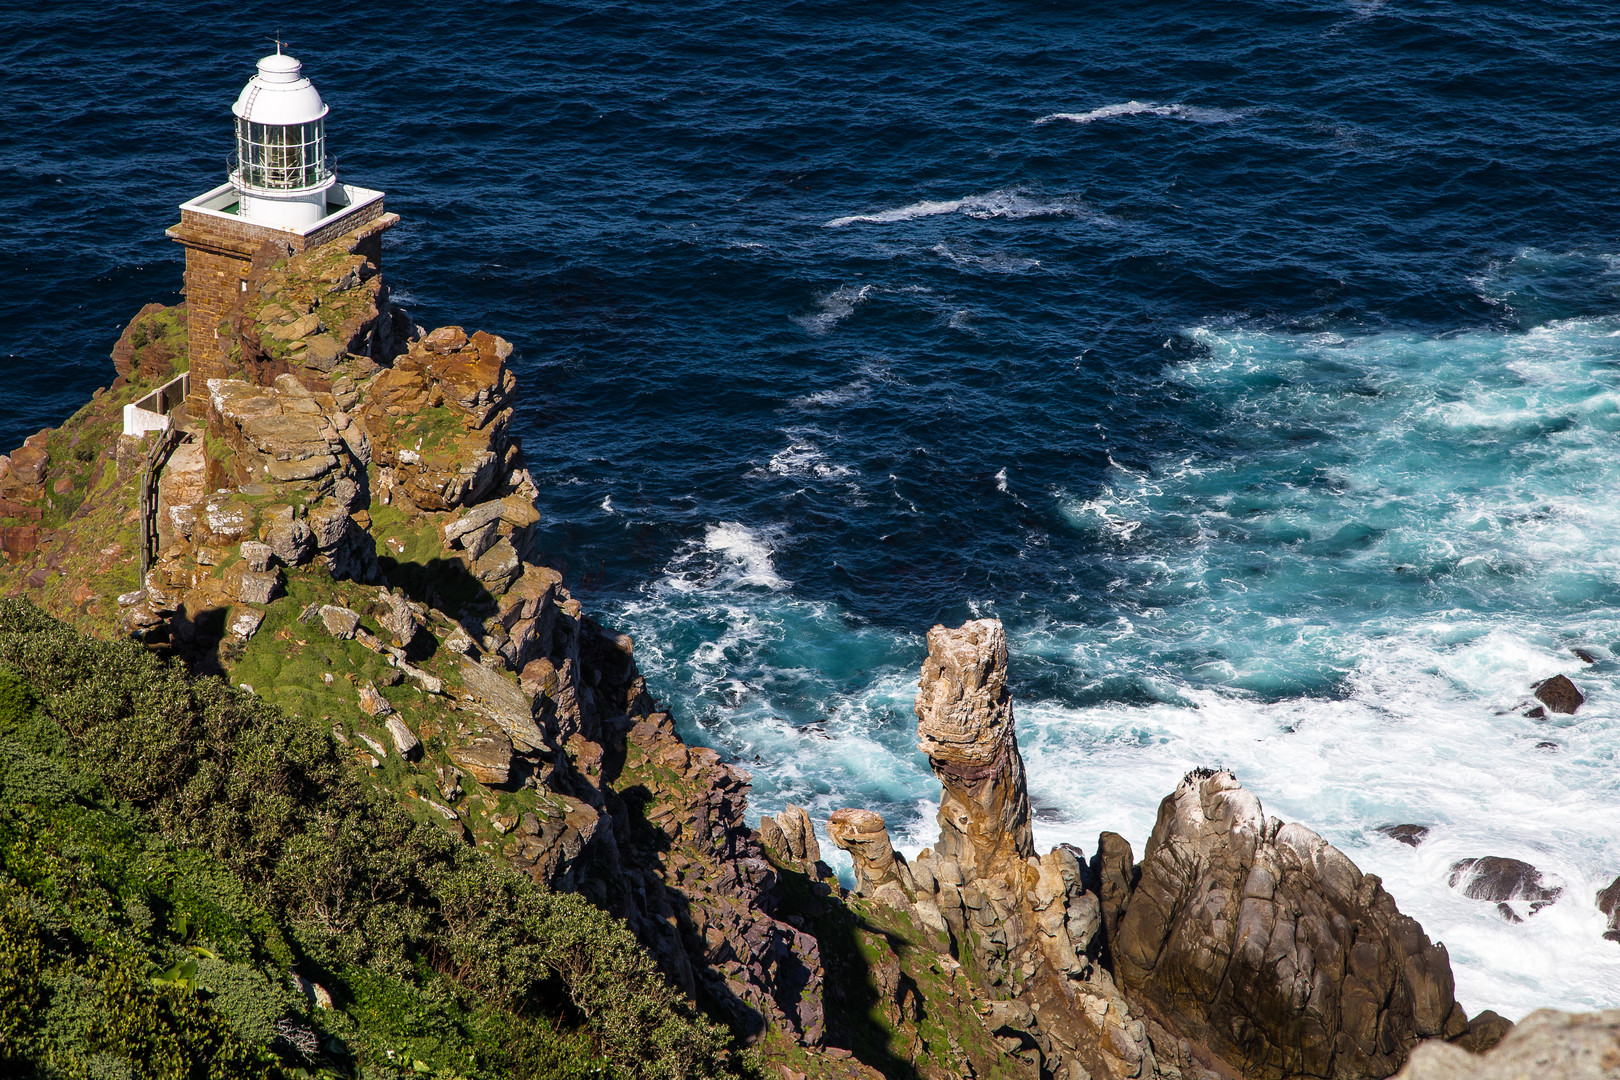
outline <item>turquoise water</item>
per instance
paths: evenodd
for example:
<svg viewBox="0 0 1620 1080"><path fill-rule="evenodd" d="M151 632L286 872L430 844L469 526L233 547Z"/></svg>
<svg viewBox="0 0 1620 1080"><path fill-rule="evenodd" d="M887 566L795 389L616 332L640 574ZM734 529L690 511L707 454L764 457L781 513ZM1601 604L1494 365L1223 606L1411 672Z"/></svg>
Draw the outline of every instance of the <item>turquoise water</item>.
<svg viewBox="0 0 1620 1080"><path fill-rule="evenodd" d="M1009 619L1020 728L1041 845L1072 841L1089 851L1103 828L1145 842L1159 801L1192 766L1226 765L1263 798L1269 812L1309 824L1385 880L1403 907L1451 949L1464 1004L1516 1016L1554 1000L1567 1007L1612 1007L1620 984L1620 950L1599 939L1605 924L1590 899L1620 864L1620 581L1620 316L1553 320L1524 331L1283 333L1218 322L1186 328L1164 378L1208 407L1210 452L1180 452L1135 468L1115 464L1092 493L1022 483L1015 466L997 474L1003 513L1046 514L1097 552L1110 580L1090 597L1080 591L1032 612L1025 597L970 593L965 614ZM638 656L703 737L754 769L758 810L805 801L819 817L846 804L881 808L900 844L913 853L933 840L937 788L915 748L911 705L922 639L877 628L830 603L799 598L775 561L803 540L791 520L763 530L732 522L709 525L617 617L639 631ZM1444 886L1451 862L1487 853L1523 858L1567 884L1567 898L1517 927ZM804 439L760 467L881 497L883 480L856 474ZM1589 269L1590 259L1525 251L1477 282L1487 299L1506 304L1519 277ZM1573 717L1525 718L1533 682L1560 672L1571 676L1590 699ZM1373 832L1378 824L1433 824L1431 838L1415 851ZM1025 558L1041 559L1053 541L1032 534Z"/></svg>

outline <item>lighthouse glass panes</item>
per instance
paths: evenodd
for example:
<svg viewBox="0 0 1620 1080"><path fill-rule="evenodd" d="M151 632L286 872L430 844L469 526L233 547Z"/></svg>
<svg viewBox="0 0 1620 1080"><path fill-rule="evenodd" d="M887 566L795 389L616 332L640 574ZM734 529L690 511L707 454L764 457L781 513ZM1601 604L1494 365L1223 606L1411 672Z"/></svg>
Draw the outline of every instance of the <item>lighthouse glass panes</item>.
<svg viewBox="0 0 1620 1080"><path fill-rule="evenodd" d="M238 167L240 183L248 187L275 190L295 190L314 186L323 182L330 174L324 158L323 119L305 123L280 125L258 123L236 117Z"/></svg>

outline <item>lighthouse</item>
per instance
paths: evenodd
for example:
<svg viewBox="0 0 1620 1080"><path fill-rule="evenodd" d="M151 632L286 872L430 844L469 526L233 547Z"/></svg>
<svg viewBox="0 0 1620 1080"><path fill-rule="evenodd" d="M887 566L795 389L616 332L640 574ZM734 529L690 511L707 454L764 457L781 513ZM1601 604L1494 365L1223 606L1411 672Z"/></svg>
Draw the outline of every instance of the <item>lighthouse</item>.
<svg viewBox="0 0 1620 1080"><path fill-rule="evenodd" d="M232 110L235 117L236 149L229 180L238 195L238 214L247 220L271 226L306 228L326 216L327 192L337 183L324 152L324 118L329 110L309 78L303 75L301 62L279 51L258 61L256 73L243 88Z"/></svg>
<svg viewBox="0 0 1620 1080"><path fill-rule="evenodd" d="M288 256L348 235L355 251L380 267L382 232L399 219L385 210L383 192L340 182L330 163L324 134L329 108L297 59L282 52L278 43L276 53L263 57L231 107L235 138L225 182L180 205L181 221L166 232L186 249L185 289L190 363L189 400L206 405L208 380L227 374L219 330L246 292L254 261Z"/></svg>

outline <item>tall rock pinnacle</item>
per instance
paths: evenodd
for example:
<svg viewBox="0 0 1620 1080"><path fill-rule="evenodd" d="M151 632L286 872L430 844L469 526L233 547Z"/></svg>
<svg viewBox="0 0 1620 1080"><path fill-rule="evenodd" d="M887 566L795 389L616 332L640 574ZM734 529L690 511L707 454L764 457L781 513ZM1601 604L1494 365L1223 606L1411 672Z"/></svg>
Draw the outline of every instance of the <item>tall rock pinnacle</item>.
<svg viewBox="0 0 1620 1080"><path fill-rule="evenodd" d="M985 877L1023 866L1034 851L1024 770L1016 739L1012 707L1006 683L1007 649L1004 629L997 619L971 621L956 629L935 625L928 633L929 654L923 666L916 703L919 742L943 788L938 818L941 829L937 852L956 861L967 878Z"/></svg>

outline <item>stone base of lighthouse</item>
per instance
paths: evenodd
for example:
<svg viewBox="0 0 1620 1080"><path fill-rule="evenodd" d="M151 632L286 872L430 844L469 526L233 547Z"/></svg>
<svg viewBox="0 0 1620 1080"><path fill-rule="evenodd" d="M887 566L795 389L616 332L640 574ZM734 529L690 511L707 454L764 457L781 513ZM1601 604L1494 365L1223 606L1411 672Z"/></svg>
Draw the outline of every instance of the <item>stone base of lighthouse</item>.
<svg viewBox="0 0 1620 1080"><path fill-rule="evenodd" d="M226 377L226 362L219 343L232 337L218 330L239 303L255 259L275 259L300 252L365 226L371 226L357 251L374 264L381 266L381 233L398 221L397 215L385 213L383 192L339 183L326 192L327 214L305 228L282 228L251 221L241 216L239 194L228 182L182 205L180 222L167 230L167 235L186 248L185 289L191 374L189 400L198 414L206 405L209 379Z"/></svg>

